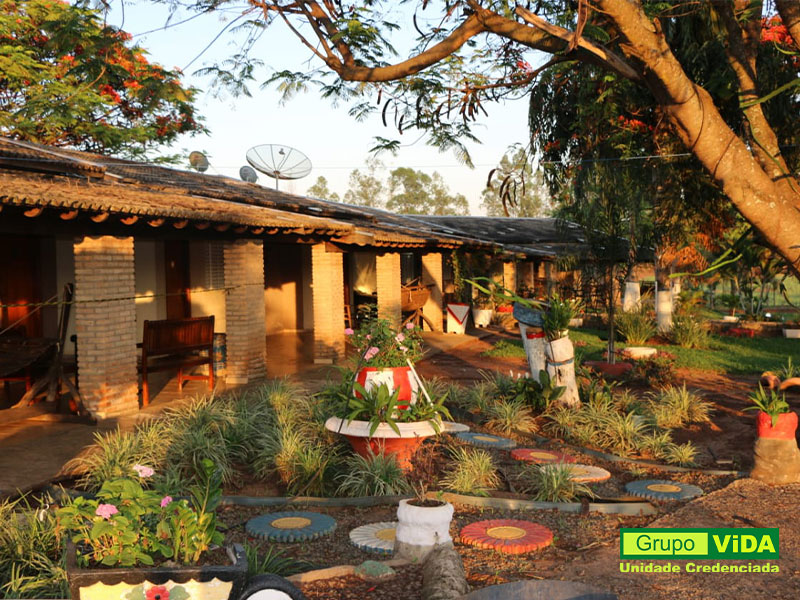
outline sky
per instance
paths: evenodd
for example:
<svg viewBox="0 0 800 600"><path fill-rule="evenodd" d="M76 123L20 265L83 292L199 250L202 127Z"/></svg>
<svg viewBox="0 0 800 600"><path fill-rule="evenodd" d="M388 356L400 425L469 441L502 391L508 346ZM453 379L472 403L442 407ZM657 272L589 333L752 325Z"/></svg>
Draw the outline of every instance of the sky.
<svg viewBox="0 0 800 600"><path fill-rule="evenodd" d="M251 89L252 97L234 96L210 88L210 78L193 75L194 70L234 54L236 36L221 36L200 58L196 58L226 24L230 16L216 14L204 15L184 24L163 29L169 15L166 6L140 1L134 4L116 2L107 16L107 22L134 34L134 40L149 52L150 59L168 68L180 67L185 73L183 82L201 89L196 106L210 132L208 136L185 136L165 152L200 150L206 153L210 162L209 173L238 177L239 168L246 164L245 154L250 147L261 144L284 144L298 149L307 155L313 166L311 174L304 179L280 182L280 190L304 194L320 175L326 177L330 189L342 196L347 189L349 174L355 168L363 169L375 136L397 138L396 129L384 127L378 115L360 123L347 114L347 105L334 107L313 89L282 104L280 93L274 86L260 90L260 83L275 69L305 70L311 54L283 24L270 27L254 49L267 66ZM468 145L475 167L471 169L459 163L452 152L441 152L426 145L413 130L404 134L408 139L395 157L384 152L380 157L386 169L377 175L385 179L392 168L405 166L431 173L438 170L453 193L462 193L469 201L471 214L481 214L480 196L488 174L511 144L525 142L527 137L527 101L517 100L500 104L486 104L489 117L483 117L473 130L483 143ZM259 185L275 186L274 180L259 173ZM180 21L191 13L176 13L171 23Z"/></svg>

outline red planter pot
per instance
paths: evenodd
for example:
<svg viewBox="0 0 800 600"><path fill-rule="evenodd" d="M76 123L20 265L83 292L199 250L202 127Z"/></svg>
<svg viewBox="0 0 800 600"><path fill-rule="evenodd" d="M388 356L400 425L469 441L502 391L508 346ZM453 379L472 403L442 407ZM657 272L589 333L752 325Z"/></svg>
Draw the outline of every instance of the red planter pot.
<svg viewBox="0 0 800 600"><path fill-rule="evenodd" d="M585 361L584 364L600 374L611 377L621 377L632 369L633 365L627 362L617 362L613 364L601 361Z"/></svg>
<svg viewBox="0 0 800 600"><path fill-rule="evenodd" d="M513 306L511 305L503 305L496 308L496 312L501 313L512 313L513 311Z"/></svg>
<svg viewBox="0 0 800 600"><path fill-rule="evenodd" d="M762 438L794 440L796 431L798 424L798 415L794 412L780 414L774 427L772 425L772 419L767 413L759 411L757 418L757 435Z"/></svg>
<svg viewBox="0 0 800 600"><path fill-rule="evenodd" d="M386 455L392 454L400 467L404 470L410 470L412 466L411 460L414 455L425 439L421 437L405 438L371 438L359 437L345 434L345 437L351 445L354 451L365 458L369 458L371 449L372 455L376 455L382 452Z"/></svg>
<svg viewBox="0 0 800 600"><path fill-rule="evenodd" d="M395 389L399 389L398 406L401 410L407 409L409 405L415 403L419 392L417 381L413 376L408 366L384 368L372 367L362 367L357 376L356 381L368 391L383 384L387 385L392 393ZM356 391L356 396L361 397Z"/></svg>

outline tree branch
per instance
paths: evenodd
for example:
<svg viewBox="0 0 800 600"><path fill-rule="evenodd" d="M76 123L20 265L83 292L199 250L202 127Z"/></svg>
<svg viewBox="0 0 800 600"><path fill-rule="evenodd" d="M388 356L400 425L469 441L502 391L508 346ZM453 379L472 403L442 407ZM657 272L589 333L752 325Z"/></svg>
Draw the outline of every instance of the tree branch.
<svg viewBox="0 0 800 600"><path fill-rule="evenodd" d="M781 19L792 37L796 49L800 52L800 4L795 0L776 0L776 6Z"/></svg>

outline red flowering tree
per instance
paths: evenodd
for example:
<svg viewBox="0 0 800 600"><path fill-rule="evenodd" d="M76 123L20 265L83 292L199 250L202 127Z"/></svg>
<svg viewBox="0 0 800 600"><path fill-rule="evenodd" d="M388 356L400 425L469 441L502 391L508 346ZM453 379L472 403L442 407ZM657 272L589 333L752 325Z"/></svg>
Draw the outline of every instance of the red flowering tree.
<svg viewBox="0 0 800 600"><path fill-rule="evenodd" d="M147 60L145 51L131 42L130 34L104 24L101 16L83 0L73 5L55 0L0 0L0 135L57 146L71 146L79 149L131 157L146 157L158 147L171 144L179 134L203 132L192 103L197 90L181 86L179 71L166 69Z"/></svg>

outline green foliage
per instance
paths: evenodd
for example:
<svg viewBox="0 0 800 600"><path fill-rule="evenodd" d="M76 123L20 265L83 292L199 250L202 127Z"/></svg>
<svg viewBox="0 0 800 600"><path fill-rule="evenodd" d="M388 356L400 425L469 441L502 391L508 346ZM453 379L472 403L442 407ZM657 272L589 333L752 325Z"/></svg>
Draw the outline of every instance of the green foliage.
<svg viewBox="0 0 800 600"><path fill-rule="evenodd" d="M697 453L696 447L690 442L687 442L681 445L671 444L664 450L663 457L669 464L674 464L680 466L694 466Z"/></svg>
<svg viewBox="0 0 800 600"><path fill-rule="evenodd" d="M548 194L544 185L541 172L534 173L527 152L519 146L514 146L505 153L497 168L493 170L486 187L481 193L481 206L488 216L537 217L542 216L548 202Z"/></svg>
<svg viewBox="0 0 800 600"><path fill-rule="evenodd" d="M143 158L151 155L159 146L172 144L182 133L193 134L206 131L198 122L192 105L197 89L181 87L179 70L170 71L148 61L143 48L130 43L131 35L106 24L102 11L83 0L73 4L43 0L23 0L14 2L5 1L0 16L0 31L4 32L0 51L0 70L3 74L3 93L0 97L0 135L57 146L72 146L83 150Z"/></svg>
<svg viewBox="0 0 800 600"><path fill-rule="evenodd" d="M384 166L377 158L371 157L366 160L367 170L363 174L358 168L350 172L348 189L344 196L344 201L349 204L372 207L380 207L384 204L383 199L385 189L385 185L376 175L376 171Z"/></svg>
<svg viewBox="0 0 800 600"><path fill-rule="evenodd" d="M778 370L777 375L783 380L792 378L800 376L800 365L794 365L793 360L790 355L787 359L786 364L784 365Z"/></svg>
<svg viewBox="0 0 800 600"><path fill-rule="evenodd" d="M554 294L549 299L548 309L545 314L543 320L543 328L548 340L553 341L563 337L563 332L567 330L570 322L578 314L581 309L581 302L576 299L562 299L558 294Z"/></svg>
<svg viewBox="0 0 800 600"><path fill-rule="evenodd" d="M186 564L194 564L211 545L221 543L223 536L217 531L215 511L221 497L221 477L211 461L205 460L201 463L200 482L190 489L190 500L174 500L157 492L144 489L138 479L132 476L105 481L93 500L80 496L69 501L55 512L59 531L63 531L80 548L78 559L80 565L97 564L116 566L152 565L155 557L173 558Z"/></svg>
<svg viewBox="0 0 800 600"><path fill-rule="evenodd" d="M710 415L713 409L711 404L698 395L689 391L684 384L682 387L669 386L652 395L647 408L655 425L660 428L670 428L681 427L690 423L702 423L710 421Z"/></svg>
<svg viewBox="0 0 800 600"><path fill-rule="evenodd" d="M681 315L674 317L671 334L674 343L684 348L704 348L708 346L709 340L709 332L702 324L697 321L690 315Z"/></svg>
<svg viewBox="0 0 800 600"><path fill-rule="evenodd" d="M631 311L622 311L616 314L616 327L618 332L627 342L630 345L638 346L646 344L648 340L654 336L656 332L656 326L645 310L635 310Z"/></svg>
<svg viewBox="0 0 800 600"><path fill-rule="evenodd" d="M388 184L389 198L386 204L386 208L391 211L403 214L436 215L469 215L469 205L465 197L461 194L451 194L444 180L438 172L434 172L432 176L421 171L406 167L400 167L391 171Z"/></svg>
<svg viewBox="0 0 800 600"><path fill-rule="evenodd" d="M488 452L464 447L455 447L451 453L452 461L440 484L447 489L460 493L478 496L487 496L489 490L497 489L500 485L500 479L492 457Z"/></svg>
<svg viewBox="0 0 800 600"><path fill-rule="evenodd" d="M486 426L505 434L518 430L528 432L536 430L536 423L530 406L520 399L504 400L501 399L488 406Z"/></svg>
<svg viewBox="0 0 800 600"><path fill-rule="evenodd" d="M327 179L323 176L319 176L313 185L310 186L306 191L306 195L310 197L337 202L340 200L338 194L329 190Z"/></svg>
<svg viewBox="0 0 800 600"><path fill-rule="evenodd" d="M526 493L532 494L533 500L547 502L572 502L582 497L593 498L594 494L587 485L575 481L572 477L570 466L565 464L555 463L542 466L534 464L525 465L521 470L518 477L519 487Z"/></svg>
<svg viewBox="0 0 800 600"><path fill-rule="evenodd" d="M775 427L777 423L779 415L790 412L790 408L785 398L785 394L779 393L773 389L765 390L759 383L759 389L750 396L750 400L755 406L745 408L744 410L758 410L763 412L771 417L772 426Z"/></svg>
<svg viewBox="0 0 800 600"><path fill-rule="evenodd" d="M610 450L615 454L622 456L629 456L638 449L641 437L645 429L645 424L643 418L631 412L623 414L614 410L609 410L598 424L598 444L602 447Z"/></svg>
<svg viewBox="0 0 800 600"><path fill-rule="evenodd" d="M643 382L652 387L660 387L666 385L675 378L675 359L671 354L661 351L656 354L657 355L634 361L633 368L629 371L628 376L630 380Z"/></svg>
<svg viewBox="0 0 800 600"><path fill-rule="evenodd" d="M259 554L258 548L249 544L245 543L244 548L247 559L248 571L248 578L263 574L272 574L285 577L308 570L313 566L308 562L289 555L283 550L271 544L263 554Z"/></svg>
<svg viewBox="0 0 800 600"><path fill-rule="evenodd" d="M44 498L45 505L42 509L32 504L24 497L13 501L5 500L0 503L0 598L65 598L68 594L65 561L61 551L61 545L58 537L54 512L47 509L47 503L52 502L51 498Z"/></svg>
<svg viewBox="0 0 800 600"><path fill-rule="evenodd" d="M133 464L152 464L147 459L142 437L132 432L123 432L119 429L106 433L94 432L94 444L81 454L66 463L65 468L68 472L81 473L77 484L89 491L97 491L105 481L126 476L132 472Z"/></svg>
<svg viewBox="0 0 800 600"><path fill-rule="evenodd" d="M668 451L673 445L670 430L663 431L654 431L641 437L638 444L640 451L651 456L656 459L662 459L666 457Z"/></svg>
<svg viewBox="0 0 800 600"><path fill-rule="evenodd" d="M368 366L380 368L407 366L407 361L416 362L422 357L422 340L419 334L419 330L410 323L401 331L395 330L390 321L386 319L378 318L375 309L371 307L364 314L360 325L357 331L345 330L349 335L349 343L355 348L358 359L357 371L361 367Z"/></svg>
<svg viewBox="0 0 800 600"><path fill-rule="evenodd" d="M525 358L526 354L523 346L521 342L517 340L506 340L502 339L494 343L491 348L483 352L482 356L493 358Z"/></svg>
<svg viewBox="0 0 800 600"><path fill-rule="evenodd" d="M345 461L344 472L337 476L336 480L339 484L336 495L357 497L368 496L389 496L405 494L411 492L411 487L393 454L386 455L383 451L374 455L370 450L368 458L357 454L350 455Z"/></svg>

